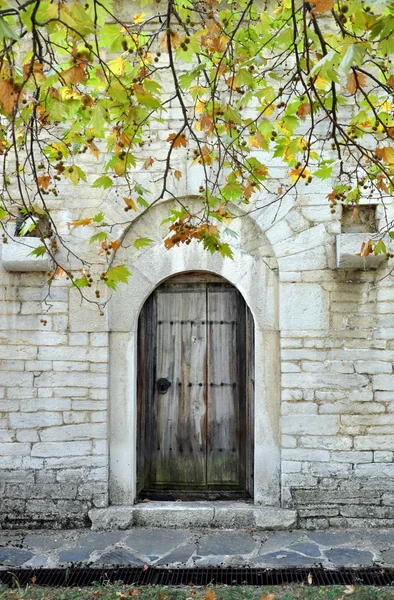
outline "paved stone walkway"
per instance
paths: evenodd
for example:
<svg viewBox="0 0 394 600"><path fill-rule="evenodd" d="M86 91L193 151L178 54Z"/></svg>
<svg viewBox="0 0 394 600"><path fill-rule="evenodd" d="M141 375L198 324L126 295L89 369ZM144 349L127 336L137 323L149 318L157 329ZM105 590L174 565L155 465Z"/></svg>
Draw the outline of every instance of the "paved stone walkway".
<svg viewBox="0 0 394 600"><path fill-rule="evenodd" d="M0 531L0 568L19 567L113 566L117 565L181 567L231 566L270 567L309 567L322 565L331 568L347 566L394 566L394 529L378 530L362 530L296 531L270 532L247 530L207 530L203 531L135 528L126 531L94 532L87 530L55 531Z"/></svg>

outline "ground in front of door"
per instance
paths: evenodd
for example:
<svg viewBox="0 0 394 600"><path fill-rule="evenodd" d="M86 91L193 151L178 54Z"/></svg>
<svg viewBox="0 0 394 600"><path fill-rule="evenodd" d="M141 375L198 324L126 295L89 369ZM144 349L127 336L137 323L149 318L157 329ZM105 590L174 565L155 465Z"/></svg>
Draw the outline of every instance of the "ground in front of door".
<svg viewBox="0 0 394 600"><path fill-rule="evenodd" d="M90 566L94 567L124 565L134 566L191 567L223 566L244 567L305 567L322 566L330 568L349 566L394 566L394 529L376 530L350 530L269 532L246 530L219 531L173 530L135 528L126 531L96 532L85 530L59 531L0 531L0 568L15 567L43 567Z"/></svg>

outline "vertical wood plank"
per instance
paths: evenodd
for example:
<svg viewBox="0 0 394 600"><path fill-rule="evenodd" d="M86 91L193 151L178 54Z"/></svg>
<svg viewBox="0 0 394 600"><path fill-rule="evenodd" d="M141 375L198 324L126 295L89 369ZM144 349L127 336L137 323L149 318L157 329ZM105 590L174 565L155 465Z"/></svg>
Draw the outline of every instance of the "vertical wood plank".
<svg viewBox="0 0 394 600"><path fill-rule="evenodd" d="M169 379L171 386L166 394L160 394L155 390L157 422L157 431L153 479L157 486L177 487L182 486L200 487L205 485L206 477L206 468L205 453L206 447L205 430L206 411L204 399L206 348L206 298L205 285L195 285L191 288L183 285L157 290L157 338L156 377Z"/></svg>
<svg viewBox="0 0 394 600"><path fill-rule="evenodd" d="M245 407L246 402L245 385L245 312L243 299L235 288L208 284L208 383L209 387L208 402L208 419L207 482L209 486L228 486L241 487L245 486L246 455L245 450L246 436Z"/></svg>

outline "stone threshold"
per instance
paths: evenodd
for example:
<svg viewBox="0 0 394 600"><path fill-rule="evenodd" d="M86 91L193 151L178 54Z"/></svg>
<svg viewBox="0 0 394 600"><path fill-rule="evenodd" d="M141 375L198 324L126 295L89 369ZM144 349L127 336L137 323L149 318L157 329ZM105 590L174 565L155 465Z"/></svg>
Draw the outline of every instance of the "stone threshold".
<svg viewBox="0 0 394 600"><path fill-rule="evenodd" d="M297 514L295 510L255 505L244 502L217 501L173 502L162 502L153 501L130 506L111 506L106 508L92 509L88 512L92 523L92 530L128 529L134 527L145 527L173 529L183 528L212 528L227 529L250 528L260 530L289 529L297 525Z"/></svg>

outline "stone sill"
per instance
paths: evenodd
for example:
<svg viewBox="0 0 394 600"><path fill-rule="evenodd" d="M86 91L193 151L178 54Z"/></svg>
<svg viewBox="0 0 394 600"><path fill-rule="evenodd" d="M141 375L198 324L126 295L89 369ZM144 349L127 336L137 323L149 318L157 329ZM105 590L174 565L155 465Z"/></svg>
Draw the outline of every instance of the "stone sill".
<svg viewBox="0 0 394 600"><path fill-rule="evenodd" d="M128 529L134 527L148 527L174 529L179 528L216 528L223 529L248 528L265 530L288 529L297 525L297 515L295 510L261 506L240 502L230 502L220 501L210 502L206 501L186 502L152 502L142 503L131 506L115 506L99 509L93 509L88 512L92 523L92 530Z"/></svg>
<svg viewBox="0 0 394 600"><path fill-rule="evenodd" d="M49 255L39 256L29 256L32 250L42 245L41 239L32 237L20 238L12 237L8 231L7 242L2 244L1 259L4 270L11 272L45 272L50 270Z"/></svg>
<svg viewBox="0 0 394 600"><path fill-rule="evenodd" d="M337 267L338 269L361 270L367 270L376 269L387 263L386 258L384 254L376 255L372 254L366 257L356 256L360 253L361 247L363 242L367 242L375 234L367 233L344 233L336 235L336 245Z"/></svg>

